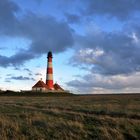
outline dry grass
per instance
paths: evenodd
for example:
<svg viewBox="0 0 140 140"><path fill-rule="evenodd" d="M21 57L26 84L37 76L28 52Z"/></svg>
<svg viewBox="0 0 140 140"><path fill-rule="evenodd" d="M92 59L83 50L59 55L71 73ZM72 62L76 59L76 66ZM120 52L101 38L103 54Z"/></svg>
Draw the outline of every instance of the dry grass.
<svg viewBox="0 0 140 140"><path fill-rule="evenodd" d="M14 140L16 139L21 140L26 140L30 139L37 140L58 140L56 139L65 140L113 140L120 140L127 139L140 140L140 95L103 95L85 96L55 97L5 97L7 96L0 97L0 140Z"/></svg>

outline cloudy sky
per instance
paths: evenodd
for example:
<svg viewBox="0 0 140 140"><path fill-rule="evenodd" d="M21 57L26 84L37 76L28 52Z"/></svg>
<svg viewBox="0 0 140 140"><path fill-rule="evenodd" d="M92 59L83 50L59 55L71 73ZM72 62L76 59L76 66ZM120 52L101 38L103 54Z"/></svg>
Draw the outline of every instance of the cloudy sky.
<svg viewBox="0 0 140 140"><path fill-rule="evenodd" d="M63 0L0 0L0 89L5 90L30 90L33 85L41 78L45 81L47 51L52 51L54 56L53 60L54 72L54 82L58 82L63 88L70 90L76 93L92 93L139 92L140 90L140 0Z"/></svg>

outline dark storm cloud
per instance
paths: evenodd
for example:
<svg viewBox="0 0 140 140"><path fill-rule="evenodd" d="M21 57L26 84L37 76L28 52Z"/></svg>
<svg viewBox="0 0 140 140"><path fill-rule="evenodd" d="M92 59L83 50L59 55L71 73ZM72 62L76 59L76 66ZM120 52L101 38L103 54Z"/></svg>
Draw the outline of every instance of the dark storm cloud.
<svg viewBox="0 0 140 140"><path fill-rule="evenodd" d="M0 17L0 29L2 35L7 35L12 37L16 36L25 38L31 41L30 47L25 50L18 51L15 55L9 57L0 55L0 66L4 67L11 66L17 67L23 64L27 61L34 58L46 53L50 50L56 53L64 51L74 43L72 29L64 22L58 21L54 18L50 16L39 16L35 14L30 12L25 15L21 19L17 18L16 14L21 10L16 4L9 0L5 0L0 2L0 10L1 8ZM91 67L91 71L94 72L106 75L125 74L131 73L140 70L139 61L140 60L138 43L135 43L134 38L131 37L133 31L138 37L140 34L140 29L139 24L134 23L129 29L133 29L129 35L126 31L124 31L117 33L108 33L104 32L98 33L95 32L87 34L84 36L80 36L80 35L75 38L76 43L80 46L79 49L81 50L85 50L84 55L77 51L73 58L72 57L71 63L77 65L87 65ZM88 4L87 12L89 15L95 14L115 16L119 18L127 17L131 15L134 11L138 11L139 5L140 5L138 0L124 0L112 1L114 0L102 1L104 0L94 1L89 0L84 3ZM77 14L72 14L70 13L66 15L69 22L73 23L79 20L80 17L77 16ZM86 48L90 48L94 51L97 49L101 50L105 53L95 58L95 54L93 52L89 53L86 52Z"/></svg>
<svg viewBox="0 0 140 140"><path fill-rule="evenodd" d="M82 36L76 36L76 44L79 48L75 50L74 56L70 59L70 64L81 68L83 67L87 68L85 69L89 74L84 75L86 76L75 77L75 80L73 80L67 83L67 85L74 88L79 90L81 92L83 91L91 93L93 92L100 91L104 92L106 90L117 90L115 91L130 89L135 88L139 88L139 81L140 83L139 77L140 67L140 22L138 18L136 18L136 20L126 23L121 31L109 32L103 32L103 31L92 28L90 28L86 34Z"/></svg>
<svg viewBox="0 0 140 140"><path fill-rule="evenodd" d="M48 16L41 17L36 15L32 13L29 13L29 14L25 16L21 24L23 36L24 36L28 38L32 41L31 46L29 49L29 51L33 52L36 54L42 54L47 53L48 50L52 50L55 53L64 51L68 47L70 47L73 43L72 31L69 27L65 22L60 22L55 19L55 18Z"/></svg>
<svg viewBox="0 0 140 140"><path fill-rule="evenodd" d="M19 11L20 10L18 6L13 2L9 0L1 0L0 3L0 34L9 34L10 31L11 33L15 31L14 30L18 24L18 21L15 15L15 13Z"/></svg>
<svg viewBox="0 0 140 140"><path fill-rule="evenodd" d="M126 19L130 17L134 14L136 13L134 12L140 12L140 1L138 0L86 0L85 2L87 5L87 7L83 10L85 14L90 15L107 15L109 17L116 17L121 20L122 20Z"/></svg>
<svg viewBox="0 0 140 140"><path fill-rule="evenodd" d="M5 67L10 66L14 66L14 67L22 65L28 60L29 60L35 57L35 55L31 53L24 51L26 52L22 51L24 52L20 52L14 55L9 57L0 55L0 66Z"/></svg>
<svg viewBox="0 0 140 140"><path fill-rule="evenodd" d="M84 36L78 36L77 39L77 43L80 47L79 46L79 50L76 50L75 55L71 58L70 63L78 66L87 65L87 67L91 67L91 71L95 72L93 73L98 73L106 75L126 74L132 73L133 72L140 71L140 54L139 56L140 48L140 42L137 42L133 36L133 33L129 34L125 33L126 32L111 33L99 32L99 33L90 31L92 32Z"/></svg>
<svg viewBox="0 0 140 140"><path fill-rule="evenodd" d="M75 55L71 58L70 63L75 66L82 68L83 66L87 69L85 69L89 74L84 75L86 76L75 77L75 80L70 81L66 84L69 86L79 90L81 92L86 92L90 93L98 91L104 92L106 90L114 90L118 91L121 90L125 90L129 88L139 88L139 84L138 83L140 82L138 73L140 72L140 54L139 56L140 48L140 23L137 19L137 23L133 22L125 25L125 27L122 31L116 32L107 33L100 30L94 30L94 28L90 30L83 36L77 36L76 39L76 43L79 48L75 50Z"/></svg>
<svg viewBox="0 0 140 140"><path fill-rule="evenodd" d="M4 67L11 66L15 66L24 64L26 61L42 55L42 54L46 54L50 50L54 52L54 53L58 53L64 51L69 47L73 46L73 39L72 32L71 28L67 25L67 23L60 21L58 21L54 18L50 16L37 16L37 15L30 12L25 15L22 18L18 19L15 15L15 13L19 10L18 6L14 3L8 0L4 1L6 2L0 2L0 6L2 9L0 16L1 21L0 23L1 35L6 35L12 37L17 36L23 38L25 38L31 41L31 43L28 49L19 51L14 55L10 57L0 55L0 66ZM3 5L5 5L5 7L6 11L3 9ZM5 12L5 14L1 14L4 12Z"/></svg>
<svg viewBox="0 0 140 140"><path fill-rule="evenodd" d="M104 16L108 18L114 18L114 17L120 20L121 21L125 21L130 19L128 18L132 18L135 14L139 14L140 12L140 1L138 0L81 0L69 1L61 0L62 3L60 4L64 7L66 7L68 5L70 5L70 7L67 7L69 10L69 11L73 11L71 13L74 11L70 10L71 9L75 9L75 10L80 16L80 18L84 18L91 17L93 20L95 17L96 16ZM77 21L77 18L73 18L73 22ZM67 15L65 16L69 19L69 15L68 17ZM71 20L70 19L69 21L71 22ZM66 10L67 12L67 9L65 9ZM70 18L71 19L71 16Z"/></svg>

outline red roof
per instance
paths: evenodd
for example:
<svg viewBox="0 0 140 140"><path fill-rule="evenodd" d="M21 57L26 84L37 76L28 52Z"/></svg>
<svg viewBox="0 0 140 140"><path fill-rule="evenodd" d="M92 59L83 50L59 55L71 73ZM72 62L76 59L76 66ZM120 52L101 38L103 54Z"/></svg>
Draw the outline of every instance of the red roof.
<svg viewBox="0 0 140 140"><path fill-rule="evenodd" d="M59 86L56 82L54 85L54 89L57 90L63 90L64 92L64 89L60 87L60 84Z"/></svg>
<svg viewBox="0 0 140 140"><path fill-rule="evenodd" d="M39 88L37 87L42 88L47 88L45 89L49 88L47 86L43 81L39 80L32 88Z"/></svg>
<svg viewBox="0 0 140 140"><path fill-rule="evenodd" d="M41 80L40 80L31 88L44 88L49 89L47 85ZM56 83L53 85L54 89L55 90L59 90L64 91L64 89L60 87L60 85Z"/></svg>

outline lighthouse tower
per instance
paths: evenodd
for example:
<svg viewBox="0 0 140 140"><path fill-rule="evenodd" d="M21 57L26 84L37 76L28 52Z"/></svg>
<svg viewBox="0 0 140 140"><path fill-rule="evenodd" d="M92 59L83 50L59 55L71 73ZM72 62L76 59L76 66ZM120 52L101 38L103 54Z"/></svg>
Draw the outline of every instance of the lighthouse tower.
<svg viewBox="0 0 140 140"><path fill-rule="evenodd" d="M46 84L49 90L53 90L54 89L53 82L53 71L52 60L53 56L52 58L52 52L48 52L48 54L47 59L48 59L47 63L47 67L46 80Z"/></svg>
<svg viewBox="0 0 140 140"><path fill-rule="evenodd" d="M32 91L35 92L47 92L60 93L67 92L62 88L61 87L58 83L53 84L53 71L52 60L53 56L52 58L52 52L48 52L47 60L47 64L46 77L46 85L42 80L42 79L37 82L32 88Z"/></svg>

